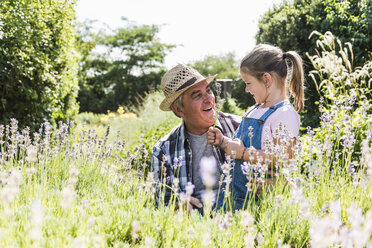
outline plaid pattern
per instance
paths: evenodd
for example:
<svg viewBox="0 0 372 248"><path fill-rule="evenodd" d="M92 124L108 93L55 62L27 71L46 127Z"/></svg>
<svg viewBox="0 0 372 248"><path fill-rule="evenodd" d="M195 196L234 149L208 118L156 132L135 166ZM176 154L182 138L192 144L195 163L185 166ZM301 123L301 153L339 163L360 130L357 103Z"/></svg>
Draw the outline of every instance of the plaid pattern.
<svg viewBox="0 0 372 248"><path fill-rule="evenodd" d="M188 182L192 182L192 154L189 140L185 137L185 130L184 121L174 128L171 132L156 143L152 150L151 163L151 170L154 174L155 181L158 182L156 193L156 200L158 204L163 200L165 205L168 205L171 195L171 190L175 177L179 180L178 185L178 192L186 192L186 187ZM220 129L225 136L232 137L235 131L238 127L241 121L241 117L220 112L219 116L217 120L216 127ZM222 175L221 165L225 160L225 158L223 150L219 148L213 147L213 152L218 162L217 165ZM159 183L167 186L165 192L160 191L165 187L160 187ZM178 161L180 157L182 161L178 165L174 163L176 158ZM165 199L161 199L162 195Z"/></svg>

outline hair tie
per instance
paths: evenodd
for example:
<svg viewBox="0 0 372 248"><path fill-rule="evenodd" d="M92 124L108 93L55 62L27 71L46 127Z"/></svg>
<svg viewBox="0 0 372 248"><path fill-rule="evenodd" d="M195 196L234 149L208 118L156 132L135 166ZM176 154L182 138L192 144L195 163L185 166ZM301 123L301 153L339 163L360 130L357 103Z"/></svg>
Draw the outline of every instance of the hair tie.
<svg viewBox="0 0 372 248"><path fill-rule="evenodd" d="M283 53L282 57L284 61L287 57L287 54L285 53Z"/></svg>

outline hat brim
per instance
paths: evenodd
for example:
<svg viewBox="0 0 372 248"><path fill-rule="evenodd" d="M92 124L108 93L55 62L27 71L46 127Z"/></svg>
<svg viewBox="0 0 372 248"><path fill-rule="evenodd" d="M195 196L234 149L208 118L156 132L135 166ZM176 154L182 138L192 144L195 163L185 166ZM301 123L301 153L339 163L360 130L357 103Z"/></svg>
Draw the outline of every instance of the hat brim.
<svg viewBox="0 0 372 248"><path fill-rule="evenodd" d="M208 77L207 77L200 80L194 81L196 82L186 87L181 90L174 93L168 96L162 101L160 105L160 109L164 111L170 111L172 103L177 99L177 97L183 93L191 87L201 82L202 82L206 81L208 84L214 80L217 75L212 76Z"/></svg>

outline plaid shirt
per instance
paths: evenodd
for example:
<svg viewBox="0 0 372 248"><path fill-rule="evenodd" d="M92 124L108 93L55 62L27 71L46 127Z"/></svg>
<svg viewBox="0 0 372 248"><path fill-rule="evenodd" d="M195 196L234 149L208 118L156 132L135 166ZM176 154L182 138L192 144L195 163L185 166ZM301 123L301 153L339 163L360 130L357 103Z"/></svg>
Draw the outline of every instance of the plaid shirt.
<svg viewBox="0 0 372 248"><path fill-rule="evenodd" d="M186 192L186 187L188 182L192 182L192 153L189 140L185 135L185 131L184 121L174 128L171 132L156 143L152 150L151 163L151 170L154 174L155 181L159 183L157 185L156 200L158 204L161 199L159 198L163 195L160 189L164 189L164 187L160 187L159 182L167 185L164 196L164 201L165 205L168 205L171 195L171 189L175 177L177 177L179 181L178 186L178 192ZM241 117L220 112L219 116L217 120L216 127L220 129L225 136L232 137L235 131L238 127L241 121ZM221 166L225 160L224 151L220 148L213 147L213 153L218 162L216 163L222 175L222 170ZM182 160L178 167L173 168L175 162L175 158L178 159L182 156Z"/></svg>

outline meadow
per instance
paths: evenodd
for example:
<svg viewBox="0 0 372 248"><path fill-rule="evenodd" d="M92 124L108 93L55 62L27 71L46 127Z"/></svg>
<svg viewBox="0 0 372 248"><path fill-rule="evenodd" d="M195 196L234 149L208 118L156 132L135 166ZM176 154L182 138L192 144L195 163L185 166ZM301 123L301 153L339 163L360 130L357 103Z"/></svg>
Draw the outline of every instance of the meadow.
<svg viewBox="0 0 372 248"><path fill-rule="evenodd" d="M319 128L303 127L307 130L300 136L292 160L282 158L276 187L264 187L258 201L249 201L247 210L217 212L207 209L207 214L201 215L196 211L176 210L175 204L155 206L155 189L161 185L156 185L153 174L149 172L151 148L157 140L171 130L180 120L171 113L162 112L157 109L162 97L158 91L145 96L144 105L131 111L122 108L104 115L81 113L74 122L60 123L55 128L44 122L37 133L30 133L29 129L18 130L18 121L14 119L7 125L0 125L0 247L324 247L372 247L372 112L370 87L372 71L372 60L360 68L352 69L352 46L342 47L329 33L318 41L319 52L311 57L315 68L311 76L323 97L319 103L321 118ZM233 159L224 166L227 172L233 168Z"/></svg>

